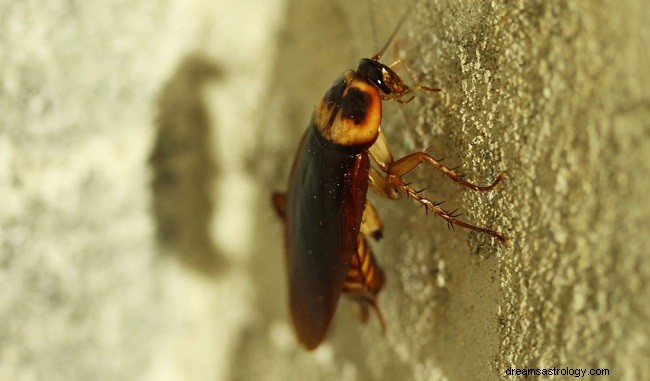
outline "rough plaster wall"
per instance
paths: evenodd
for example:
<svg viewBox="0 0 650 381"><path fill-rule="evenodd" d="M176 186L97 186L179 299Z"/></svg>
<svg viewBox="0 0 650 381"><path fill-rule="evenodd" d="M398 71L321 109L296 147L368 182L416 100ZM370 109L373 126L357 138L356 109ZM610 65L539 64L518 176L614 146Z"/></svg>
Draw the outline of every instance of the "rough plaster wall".
<svg viewBox="0 0 650 381"><path fill-rule="evenodd" d="M272 61L256 62L260 54L272 58L275 45L269 43L282 10L280 1L144 1L0 1L0 304L0 380L227 380L236 337L251 315L251 283L246 264L250 249L246 237L252 213L246 201L253 194L251 183L242 173L246 131L253 131L250 119L263 93ZM232 146L227 152L221 148L225 140ZM238 128L218 129L226 124Z"/></svg>
<svg viewBox="0 0 650 381"><path fill-rule="evenodd" d="M448 232L441 220L428 216L407 200L396 203L375 199L386 224L384 240L373 247L389 278L380 300L389 328L383 338L375 321L364 327L357 322L346 302L340 304L328 341L312 354L295 349L282 300L275 299L278 286L257 290L270 321L254 326L243 342L235 379L376 379L455 380L504 378L507 367L608 368L614 379L648 379L649 322L648 209L647 202L650 118L649 6L643 2L531 2L509 3L419 1L403 30L401 46L418 77L443 89L439 95L422 94L408 106L386 107L383 126L398 156L427 147L479 183L490 181L498 171L506 170L511 177L498 191L482 195L458 187L423 167L410 178L429 188L427 195L459 208L468 221L505 230L514 240L513 248L505 248L489 237L463 231ZM283 188L293 152L315 102L334 78L371 50L368 21L364 2L291 1L281 43L269 115L263 136L269 156L286 155L277 167L260 166L274 188ZM380 44L389 33L406 4L375 2ZM267 269L272 260L264 250L261 268ZM273 239L266 246L282 244Z"/></svg>
<svg viewBox="0 0 650 381"><path fill-rule="evenodd" d="M62 2L16 2L0 0L0 290L0 380L144 379L149 380L452 380L501 378L506 367L608 367L616 380L648 379L648 237L648 148L650 7L643 2L553 4L541 1L507 5L478 2L419 2L400 34L409 63L422 82L443 88L439 95L422 94L407 106L389 105L385 111L384 127L397 156L427 147L476 181L487 182L499 171L507 170L511 179L492 194L475 194L421 168L412 177L433 198L459 208L468 221L503 229L515 239L508 250L487 237L463 231L448 232L441 220L425 214L408 200L394 202L373 198L386 223L384 241L372 246L389 279L380 301L389 327L383 337L375 320L360 326L346 301L342 302L327 341L313 354L298 348L288 323L280 225L270 207L267 191L284 187L294 149L317 99L336 76L370 53L372 43L365 2L289 0L286 12L280 1ZM407 3L376 1L378 43L384 42ZM272 40L281 15L286 17L276 60Z"/></svg>

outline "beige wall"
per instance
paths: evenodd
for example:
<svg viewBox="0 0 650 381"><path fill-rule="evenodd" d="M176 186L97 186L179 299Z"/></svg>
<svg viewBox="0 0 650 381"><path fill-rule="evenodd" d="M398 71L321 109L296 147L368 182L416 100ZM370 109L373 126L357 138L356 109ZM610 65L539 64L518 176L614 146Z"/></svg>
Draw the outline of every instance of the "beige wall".
<svg viewBox="0 0 650 381"><path fill-rule="evenodd" d="M372 247L389 280L380 300L389 328L383 337L375 320L360 326L348 302L341 303L328 340L313 354L296 347L286 311L281 230L267 199L270 189L283 189L295 146L317 100L337 75L373 51L366 2L326 1L215 1L73 4L0 1L0 211L0 379L31 380L139 379L146 380L453 380L502 378L507 367L610 368L612 379L633 380L648 378L649 336L648 205L650 149L649 6L640 0L613 4L528 2L520 5L427 2L417 5L399 35L409 63L423 82L443 88L439 95L422 95L406 106L387 105L383 125L397 157L430 146L436 155L461 168L470 180L486 182L498 171L506 170L511 178L496 192L476 195L423 168L411 176L431 198L459 208L466 220L506 230L515 241L508 249L487 237L447 227L408 200L393 202L373 198L385 222L385 239ZM379 45L387 37L406 5L381 0L375 4Z"/></svg>

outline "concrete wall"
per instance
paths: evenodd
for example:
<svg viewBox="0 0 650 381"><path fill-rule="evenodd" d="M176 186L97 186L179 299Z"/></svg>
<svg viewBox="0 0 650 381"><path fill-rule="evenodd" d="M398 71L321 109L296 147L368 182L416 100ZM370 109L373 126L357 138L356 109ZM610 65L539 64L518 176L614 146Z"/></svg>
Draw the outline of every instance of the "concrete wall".
<svg viewBox="0 0 650 381"><path fill-rule="evenodd" d="M419 80L444 89L439 95L422 94L406 106L387 104L382 123L397 157L427 147L477 182L486 182L505 169L511 178L496 191L483 195L461 188L423 167L410 176L433 199L458 207L467 221L507 231L515 243L508 249L486 236L459 230L449 232L439 218L427 216L411 201L373 198L385 223L385 240L372 246L389 279L380 301L389 328L383 337L375 320L360 325L347 300L341 303L327 341L311 354L297 347L288 321L280 226L268 201L269 191L284 188L293 153L315 103L336 76L373 51L366 2L310 0L216 2L199 0L158 2L0 2L0 337L0 380L140 379L145 380L431 380L500 379L509 367L608 368L614 380L648 379L650 266L648 262L650 135L650 29L650 6L640 1L507 4L418 2L400 33L401 47ZM379 45L389 34L408 3L373 2Z"/></svg>

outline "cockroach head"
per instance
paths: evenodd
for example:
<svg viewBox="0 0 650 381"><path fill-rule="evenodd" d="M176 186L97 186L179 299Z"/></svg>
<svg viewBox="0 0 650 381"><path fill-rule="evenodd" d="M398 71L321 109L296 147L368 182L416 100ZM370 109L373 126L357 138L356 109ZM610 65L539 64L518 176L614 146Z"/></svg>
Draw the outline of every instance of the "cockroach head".
<svg viewBox="0 0 650 381"><path fill-rule="evenodd" d="M377 88L383 93L385 97L391 97L399 96L409 89L402 81L399 75L389 67L376 60L369 58L365 58L360 60L357 70L358 74L368 82Z"/></svg>

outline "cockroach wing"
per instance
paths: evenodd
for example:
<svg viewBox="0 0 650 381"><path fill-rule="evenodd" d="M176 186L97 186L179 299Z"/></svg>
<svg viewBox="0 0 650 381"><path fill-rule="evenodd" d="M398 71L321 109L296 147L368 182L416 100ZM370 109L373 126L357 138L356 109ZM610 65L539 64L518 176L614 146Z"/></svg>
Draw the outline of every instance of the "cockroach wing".
<svg viewBox="0 0 650 381"><path fill-rule="evenodd" d="M356 246L368 185L369 158L366 150L353 150L325 140L312 122L302 141L291 175L285 214L287 255L291 316L300 342L308 349L313 349L321 343L327 331L341 295L346 275Z"/></svg>

